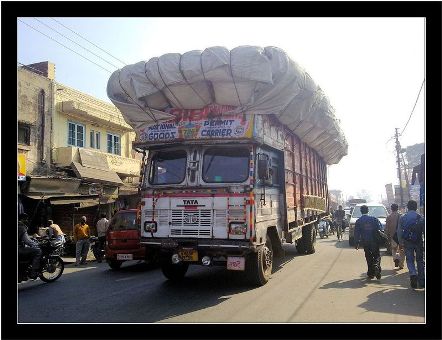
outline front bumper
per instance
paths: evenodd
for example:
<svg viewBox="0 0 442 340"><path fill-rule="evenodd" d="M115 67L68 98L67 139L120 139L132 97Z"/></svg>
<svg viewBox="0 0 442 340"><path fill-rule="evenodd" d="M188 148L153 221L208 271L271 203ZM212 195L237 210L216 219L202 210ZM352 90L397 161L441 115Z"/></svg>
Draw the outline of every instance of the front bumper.
<svg viewBox="0 0 442 340"><path fill-rule="evenodd" d="M256 252L260 245L256 245L247 240L224 240L202 239L152 238L141 237L141 244L145 245L148 248L152 248L160 250L163 253L173 254L182 248L190 248L198 250L198 257L201 258L204 256L216 257L237 256L245 256L249 253Z"/></svg>

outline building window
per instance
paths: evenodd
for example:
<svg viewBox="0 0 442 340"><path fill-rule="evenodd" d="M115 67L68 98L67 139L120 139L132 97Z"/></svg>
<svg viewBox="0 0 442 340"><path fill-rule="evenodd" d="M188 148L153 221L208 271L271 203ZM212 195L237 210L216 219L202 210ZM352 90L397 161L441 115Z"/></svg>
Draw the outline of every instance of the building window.
<svg viewBox="0 0 442 340"><path fill-rule="evenodd" d="M76 123L70 122L68 122L68 145L72 146L83 147L84 147L85 141L84 143L85 135L85 129L84 125Z"/></svg>
<svg viewBox="0 0 442 340"><path fill-rule="evenodd" d="M18 123L18 143L28 145L30 145L30 126L26 125L27 124Z"/></svg>
<svg viewBox="0 0 442 340"><path fill-rule="evenodd" d="M90 147L93 148L100 149L100 132L99 132L92 130L90 132Z"/></svg>
<svg viewBox="0 0 442 340"><path fill-rule="evenodd" d="M108 153L112 153L118 155L120 155L120 137L121 136L109 133L107 135L107 151Z"/></svg>

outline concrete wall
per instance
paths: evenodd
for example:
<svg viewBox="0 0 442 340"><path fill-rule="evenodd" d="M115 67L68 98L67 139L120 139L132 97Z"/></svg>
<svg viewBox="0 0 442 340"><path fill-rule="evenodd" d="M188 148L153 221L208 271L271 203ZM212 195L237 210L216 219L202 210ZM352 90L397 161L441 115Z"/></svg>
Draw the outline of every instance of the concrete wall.
<svg viewBox="0 0 442 340"><path fill-rule="evenodd" d="M42 160L41 153L41 149L44 148L43 159L50 164L51 144L51 125L53 105L53 91L52 86L53 82L49 79L43 76L19 67L18 72L17 96L18 122L30 125L30 146L18 144L18 151L26 154L27 175L32 174L39 166ZM44 138L42 141L43 123L43 118L38 112L38 97L42 89L45 93L44 108Z"/></svg>

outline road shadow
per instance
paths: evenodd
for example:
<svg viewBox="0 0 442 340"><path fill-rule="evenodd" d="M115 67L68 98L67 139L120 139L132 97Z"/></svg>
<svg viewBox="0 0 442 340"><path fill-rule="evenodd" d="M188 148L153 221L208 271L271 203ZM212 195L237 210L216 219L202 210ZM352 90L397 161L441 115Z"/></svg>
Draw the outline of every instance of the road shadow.
<svg viewBox="0 0 442 340"><path fill-rule="evenodd" d="M406 315L413 316L424 316L425 308L425 294L424 290L414 290L409 287L409 279L408 272L396 273L396 270L387 269L382 271L382 275L381 280L373 279L367 279L365 273L361 273L360 277L350 280L339 280L322 285L319 289L360 289L372 285L378 286L381 289L368 295L367 300L358 306L368 311Z"/></svg>
<svg viewBox="0 0 442 340"><path fill-rule="evenodd" d="M151 323L160 321L165 322L174 317L186 315L196 311L200 311L209 308L215 307L219 304L231 298L231 296L263 288L251 285L244 276L242 272L232 272L223 267L204 268L199 266L195 268L191 266L189 271L183 279L179 281L171 281L162 277L163 282L148 286L136 296L132 295L128 295L125 299L124 303L118 306L119 314L112 314L106 322L134 322ZM128 321L126 314L132 316L130 321ZM132 311L137 311L136 315Z"/></svg>
<svg viewBox="0 0 442 340"><path fill-rule="evenodd" d="M367 311L396 314L420 317L424 317L425 313L425 293L423 290L403 289L392 289L386 288L367 295L367 301L359 305L358 306L367 310Z"/></svg>

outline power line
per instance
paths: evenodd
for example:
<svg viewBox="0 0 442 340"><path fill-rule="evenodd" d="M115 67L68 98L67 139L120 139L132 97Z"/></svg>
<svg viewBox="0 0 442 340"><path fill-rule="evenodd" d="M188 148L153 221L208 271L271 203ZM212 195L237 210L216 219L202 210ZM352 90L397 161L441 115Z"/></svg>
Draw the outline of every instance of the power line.
<svg viewBox="0 0 442 340"><path fill-rule="evenodd" d="M110 65L118 69L119 67L111 63L103 58L97 54L88 49L74 41L68 37L59 32L55 29L45 23L37 18L34 17L35 21L36 20L53 31L65 38L92 54L105 62Z"/></svg>
<svg viewBox="0 0 442 340"><path fill-rule="evenodd" d="M415 108L420 95L422 89L425 81L425 77L422 83L417 97L413 108L410 114L409 118L402 131L400 135L402 136L402 135L410 120Z"/></svg>
<svg viewBox="0 0 442 340"><path fill-rule="evenodd" d="M111 74L113 73L113 72L105 68L86 57L77 52L72 49L61 43L55 39L54 39L42 32L30 25L19 19L16 20L18 20L24 24L28 26L41 34L54 41L62 46L66 48L85 59Z"/></svg>
<svg viewBox="0 0 442 340"><path fill-rule="evenodd" d="M113 58L117 60L125 65L127 65L125 62L116 57L109 53L105 50L93 43L76 32L70 28L66 26L59 21L51 17L51 19L59 24L70 31L75 34L81 38L85 40L94 46L107 54Z"/></svg>

